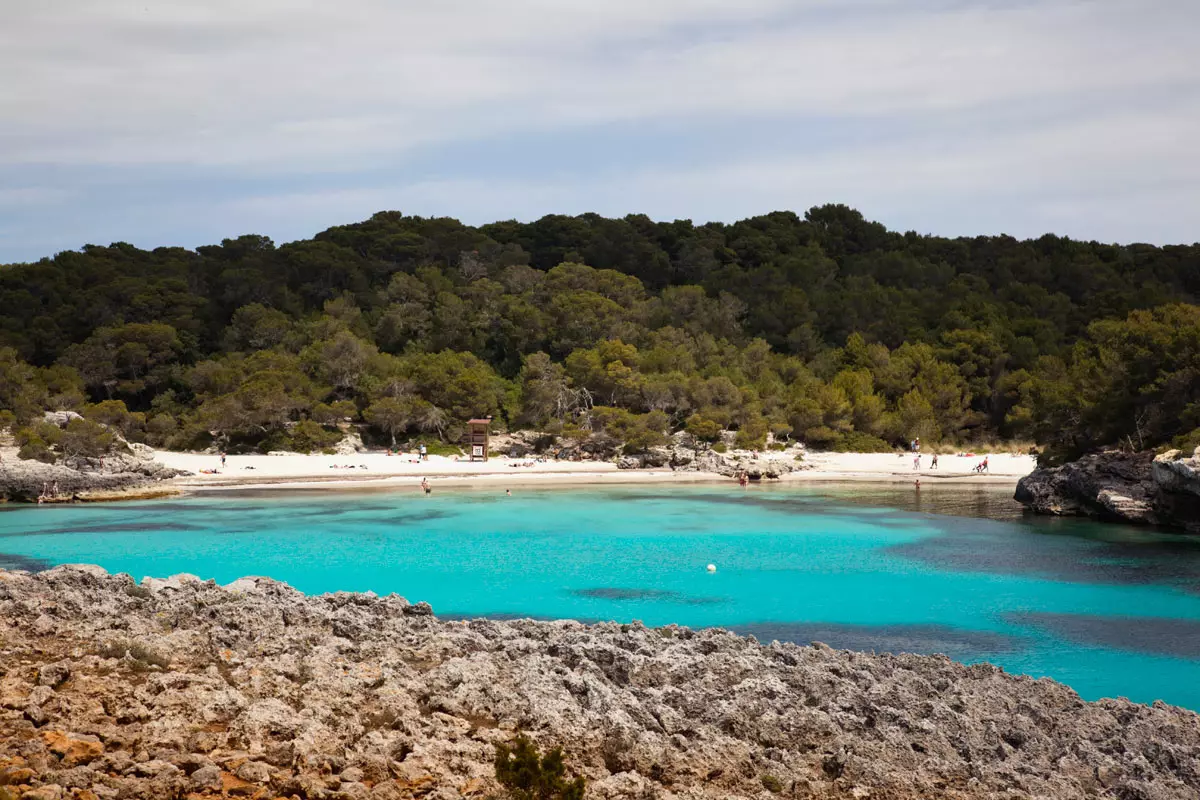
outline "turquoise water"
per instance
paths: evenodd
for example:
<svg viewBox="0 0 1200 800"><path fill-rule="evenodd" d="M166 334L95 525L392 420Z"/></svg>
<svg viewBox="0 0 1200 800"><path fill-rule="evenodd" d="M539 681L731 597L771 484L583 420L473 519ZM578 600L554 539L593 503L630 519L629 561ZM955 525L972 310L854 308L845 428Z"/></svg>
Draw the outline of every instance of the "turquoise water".
<svg viewBox="0 0 1200 800"><path fill-rule="evenodd" d="M188 572L223 583L248 574L269 575L310 594L338 590L394 592L431 603L438 615L563 617L727 627L767 640L824 641L834 646L892 651L941 652L963 661L988 660L1016 673L1056 677L1089 699L1119 695L1146 702L1161 699L1200 710L1200 542L1089 522L1023 519L1007 495L984 489L820 487L657 486L547 490L477 491L438 489L429 498L414 492L224 494L144 503L14 508L0 512L0 566L37 569L60 563L84 562L140 577Z"/></svg>

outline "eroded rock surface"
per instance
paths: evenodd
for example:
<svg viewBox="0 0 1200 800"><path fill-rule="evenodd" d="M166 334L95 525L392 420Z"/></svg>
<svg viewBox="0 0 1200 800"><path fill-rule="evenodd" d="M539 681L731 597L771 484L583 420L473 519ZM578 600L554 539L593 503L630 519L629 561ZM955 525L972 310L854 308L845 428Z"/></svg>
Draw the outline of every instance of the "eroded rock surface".
<svg viewBox="0 0 1200 800"><path fill-rule="evenodd" d="M1177 450L1162 454L1110 452L1092 454L1059 467L1038 469L1020 480L1014 497L1032 511L1043 514L1089 516L1128 523L1157 525L1182 529L1191 532L1200 532L1200 447L1191 457L1185 458Z"/></svg>
<svg viewBox="0 0 1200 800"><path fill-rule="evenodd" d="M308 598L278 582L248 577L223 588L186 575L138 584L94 567L62 567L38 574L0 572L0 787L14 797L101 798L481 798L497 792L492 765L495 744L524 729L542 745L562 744L571 770L588 778L590 798L752 797L845 798L1194 798L1200 795L1200 717L1183 709L1115 700L1087 703L1062 684L1011 676L989 665L964 666L939 657L872 655L758 642L718 630L528 621L441 621L426 604L411 605L399 597L344 593Z"/></svg>

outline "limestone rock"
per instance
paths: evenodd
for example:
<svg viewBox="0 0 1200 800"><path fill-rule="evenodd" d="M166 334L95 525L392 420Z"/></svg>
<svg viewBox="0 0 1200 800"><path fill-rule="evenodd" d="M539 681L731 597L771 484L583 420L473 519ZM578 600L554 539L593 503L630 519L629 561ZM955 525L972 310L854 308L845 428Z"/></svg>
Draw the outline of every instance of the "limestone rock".
<svg viewBox="0 0 1200 800"><path fill-rule="evenodd" d="M1088 455L1059 467L1038 469L1021 479L1014 497L1033 512L1043 514L1088 516L1134 524L1144 524L1178 528L1191 532L1200 532L1200 455L1183 459L1178 451L1170 451L1156 457L1151 453L1106 452Z"/></svg>
<svg viewBox="0 0 1200 800"><path fill-rule="evenodd" d="M72 800L199 796L403 799L495 796L494 747L524 729L543 747L563 746L568 771L588 779L587 796L599 798L889 798L1036 798L1141 797L1171 800L1200 797L1200 716L1184 709L1109 699L1089 704L1060 683L1009 675L985 663L966 667L943 657L852 653L817 645L766 644L723 631L564 621L439 620L424 603L345 592L311 598L267 578L244 578L224 587L183 577L147 582L149 596L131 596L131 578L85 567L60 567L36 574L0 571L5 663L24 665L0 678L0 779ZM125 660L92 657L114 633L170 656L170 667L152 672ZM53 689L31 685L39 669L68 661L71 677ZM36 691L48 723L36 732L23 717L24 704Z"/></svg>

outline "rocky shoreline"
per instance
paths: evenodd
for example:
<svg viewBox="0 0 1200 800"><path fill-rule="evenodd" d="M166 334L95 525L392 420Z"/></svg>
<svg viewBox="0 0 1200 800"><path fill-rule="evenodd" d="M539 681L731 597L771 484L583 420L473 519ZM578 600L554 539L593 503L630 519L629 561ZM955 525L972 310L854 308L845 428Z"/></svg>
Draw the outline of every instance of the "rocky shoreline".
<svg viewBox="0 0 1200 800"><path fill-rule="evenodd" d="M1175 449L1159 455L1148 452L1130 453L1115 451L1091 454L1059 467L1038 469L1020 480L1014 496L1030 510L1040 514L1090 516L1100 519L1135 524L1163 526L1191 533L1200 533L1200 447L1188 458Z"/></svg>
<svg viewBox="0 0 1200 800"><path fill-rule="evenodd" d="M1200 794L1200 717L1184 709L1114 700L1086 703L1061 683L1011 676L990 665L963 666L943 657L874 655L756 641L723 631L557 621L438 620L427 605L368 594L304 595L268 579L246 578L224 587L187 576L141 582L94 567L61 567L38 574L0 571L0 796L33 800L213 797L377 799L486 797L499 791L491 767L495 747L522 729L542 745L563 745L570 771L588 778L588 798L748 797L853 798L1194 798Z"/></svg>

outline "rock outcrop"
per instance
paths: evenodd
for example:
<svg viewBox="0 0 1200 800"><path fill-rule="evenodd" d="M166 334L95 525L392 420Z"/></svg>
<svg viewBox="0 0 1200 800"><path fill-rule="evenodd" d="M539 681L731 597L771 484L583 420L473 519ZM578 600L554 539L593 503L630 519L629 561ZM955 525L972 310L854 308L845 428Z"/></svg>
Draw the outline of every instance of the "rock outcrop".
<svg viewBox="0 0 1200 800"><path fill-rule="evenodd" d="M745 472L750 480L775 479L801 468L794 452L774 452L764 454L738 450L721 453L705 445L700 445L685 432L674 435L669 446L651 448L645 453L617 458L617 466L622 469L656 468L669 467L674 471L689 472L704 472L733 477Z"/></svg>
<svg viewBox="0 0 1200 800"><path fill-rule="evenodd" d="M590 798L712 798L785 796L795 798L1149 798L1171 800L1200 797L1200 716L1179 708L1114 700L1086 703L1061 683L1013 676L989 665L963 666L943 657L836 652L823 645L762 644L724 631L562 621L444 621L396 596L341 593L309 598L273 580L246 577L223 588L187 575L141 583L91 567L62 567L38 574L0 572L0 789L15 797L95 798L262 797L399 799L494 796L493 747L523 730L543 746L563 745L569 771L587 777Z"/></svg>
<svg viewBox="0 0 1200 800"><path fill-rule="evenodd" d="M139 444L131 444L126 451L110 453L102 459L83 459L74 467L57 464L48 464L34 460L7 458L0 464L0 500L15 502L34 502L44 493L51 493L53 501L67 501L74 497L85 499L111 496L119 493L148 488L161 481L189 473L167 467L155 460L151 449Z"/></svg>
<svg viewBox="0 0 1200 800"><path fill-rule="evenodd" d="M1200 448L1189 458L1183 458L1179 451L1170 451L1156 457L1153 453L1106 452L1088 455L1059 467L1038 469L1018 482L1015 498L1032 511L1041 514L1090 516L1102 519L1135 524L1156 525L1200 533Z"/></svg>

